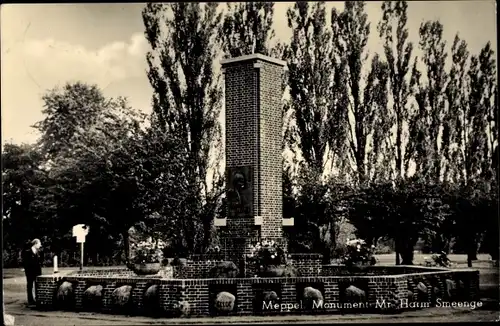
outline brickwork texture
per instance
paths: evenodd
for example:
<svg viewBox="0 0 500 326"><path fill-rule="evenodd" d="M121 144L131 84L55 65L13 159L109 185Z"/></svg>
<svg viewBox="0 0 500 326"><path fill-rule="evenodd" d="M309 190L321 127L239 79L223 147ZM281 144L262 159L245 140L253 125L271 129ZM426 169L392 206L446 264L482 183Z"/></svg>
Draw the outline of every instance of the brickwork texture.
<svg viewBox="0 0 500 326"><path fill-rule="evenodd" d="M281 152L282 136L281 79L283 71L283 66L263 57L251 57L239 61L223 64L225 76L226 144L226 166L227 172L234 168L249 166L253 172L252 180L253 198L253 215L246 218L237 218L229 215L225 232L220 233L225 247L226 259L235 261L245 269L244 257L247 253L248 248L254 238L282 241L282 156ZM255 227L254 222L254 216L262 216L262 225Z"/></svg>
<svg viewBox="0 0 500 326"><path fill-rule="evenodd" d="M65 281L73 283L74 311L85 310L85 302L82 298L86 289L93 285L101 285L103 288L101 305L97 311L112 313L124 313L113 305L112 295L113 291L123 285L132 285L131 298L131 308L125 313L132 314L146 314L151 310L145 303L145 292L150 286L157 285L158 294L156 303L147 302L148 306L155 303L164 316L176 316L183 315L179 309L184 305L189 307L188 312L184 311L184 316L209 316L214 314L210 307L212 298L222 290L231 292L237 298L235 308L229 315L265 314L328 313L357 311L357 313L378 311L383 313L383 309L376 304L395 302L407 298L409 292L420 300L434 303L438 297L448 301L467 301L478 300L479 282L479 273L475 271L441 271L433 269L423 270L414 273L397 275L369 275L297 277L285 278L243 278L221 279L192 279L172 280L135 277L95 276L58 276L48 275L38 277L36 285L38 309L59 309L56 294L59 287ZM321 291L324 299L322 306L313 311L305 310L301 305L301 298L304 288L311 286ZM262 303L254 301L258 293L267 288L280 294L279 300L280 306L277 310L259 307ZM364 291L365 297L361 302L353 302L346 297L346 288L352 285ZM396 305L389 311L402 311L407 309ZM450 282L457 285L450 291L445 285ZM422 283L425 287L425 292L422 292ZM351 309L354 303L360 305Z"/></svg>

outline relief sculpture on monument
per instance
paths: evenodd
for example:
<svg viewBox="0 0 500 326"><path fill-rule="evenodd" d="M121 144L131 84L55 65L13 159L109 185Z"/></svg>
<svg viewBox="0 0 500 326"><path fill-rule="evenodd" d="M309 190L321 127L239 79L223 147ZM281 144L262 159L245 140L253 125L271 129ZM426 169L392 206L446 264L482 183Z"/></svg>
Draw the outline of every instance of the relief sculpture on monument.
<svg viewBox="0 0 500 326"><path fill-rule="evenodd" d="M252 177L253 170L251 166L245 166L241 167L231 167L227 168L228 180L227 198L228 202L228 217L249 217L253 216L253 200Z"/></svg>

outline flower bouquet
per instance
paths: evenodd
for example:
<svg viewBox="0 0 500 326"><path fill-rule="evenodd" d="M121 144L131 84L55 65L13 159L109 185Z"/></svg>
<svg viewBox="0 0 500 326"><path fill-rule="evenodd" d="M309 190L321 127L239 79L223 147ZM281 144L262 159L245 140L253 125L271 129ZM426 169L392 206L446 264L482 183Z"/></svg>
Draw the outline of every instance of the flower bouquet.
<svg viewBox="0 0 500 326"><path fill-rule="evenodd" d="M341 258L341 263L351 269L362 269L367 266L376 264L375 256L374 258L373 254L375 246L368 246L364 240L360 239L355 239L351 240L347 239L345 252Z"/></svg>
<svg viewBox="0 0 500 326"><path fill-rule="evenodd" d="M142 241L131 245L132 256L131 258L134 268L134 272L141 275L147 275L154 274L158 273L161 267L161 263L163 259L163 251L165 244L160 240L153 240L150 236L146 241Z"/></svg>
<svg viewBox="0 0 500 326"><path fill-rule="evenodd" d="M247 260L254 265L255 269L261 273L265 273L271 270L275 270L286 264L287 260L287 253L285 248L278 243L273 240L263 240L262 242L258 242L254 245L250 245L249 251L250 253L246 256Z"/></svg>

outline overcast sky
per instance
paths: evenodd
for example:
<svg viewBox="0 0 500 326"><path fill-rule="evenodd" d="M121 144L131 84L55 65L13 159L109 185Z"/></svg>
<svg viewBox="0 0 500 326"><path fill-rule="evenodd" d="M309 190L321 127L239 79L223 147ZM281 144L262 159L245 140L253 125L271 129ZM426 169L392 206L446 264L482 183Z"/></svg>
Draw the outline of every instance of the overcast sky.
<svg viewBox="0 0 500 326"><path fill-rule="evenodd" d="M143 36L144 29L141 16L142 4L17 4L1 6L1 80L2 140L18 143L35 141L38 136L30 126L42 118L40 97L47 90L70 81L81 81L98 84L107 96L127 96L134 107L150 112L151 88L147 80L145 54L149 48ZM496 52L496 26L495 1L475 0L471 1L409 1L409 24L410 40L418 44L418 27L422 21L438 19L444 24L444 36L450 45L457 32L467 41L471 52L475 55L490 40ZM275 27L277 38L287 42L292 34L286 23L286 10L291 3L280 2L275 5ZM367 10L372 26L372 35L368 45L370 52L382 52L375 28L381 14L379 2L367 2ZM342 2L327 2L328 12L331 7L343 8Z"/></svg>

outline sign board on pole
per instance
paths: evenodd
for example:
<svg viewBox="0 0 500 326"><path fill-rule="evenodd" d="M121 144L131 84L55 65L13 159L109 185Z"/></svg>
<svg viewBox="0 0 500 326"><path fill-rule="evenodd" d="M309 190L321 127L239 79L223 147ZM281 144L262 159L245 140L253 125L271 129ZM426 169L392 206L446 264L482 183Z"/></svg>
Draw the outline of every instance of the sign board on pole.
<svg viewBox="0 0 500 326"><path fill-rule="evenodd" d="M76 242L79 243L83 243L85 242L85 238L89 231L89 227L84 225L85 224L78 224L73 227L73 237L76 237Z"/></svg>
<svg viewBox="0 0 500 326"><path fill-rule="evenodd" d="M83 224L79 224L74 226L72 230L73 232L73 236L76 237L76 242L81 244L80 245L81 256L80 261L80 270L83 270L84 252L84 246L85 238L89 231L89 227Z"/></svg>

